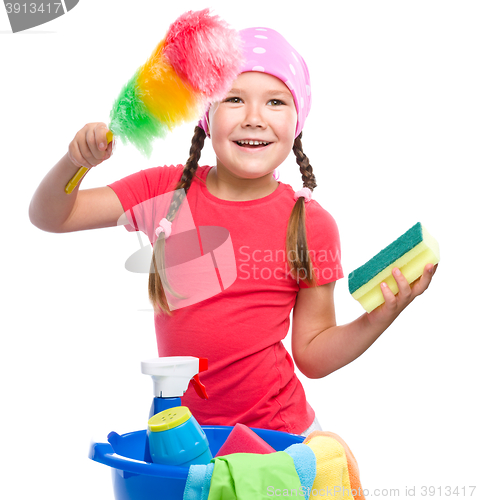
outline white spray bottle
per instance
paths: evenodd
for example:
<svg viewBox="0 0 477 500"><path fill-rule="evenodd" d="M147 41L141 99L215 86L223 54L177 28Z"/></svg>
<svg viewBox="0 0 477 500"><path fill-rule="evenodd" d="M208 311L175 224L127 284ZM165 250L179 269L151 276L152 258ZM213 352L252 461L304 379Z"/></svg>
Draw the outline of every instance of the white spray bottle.
<svg viewBox="0 0 477 500"><path fill-rule="evenodd" d="M208 362L207 358L199 358L188 356L174 356L172 357L163 357L146 360L141 362L141 370L143 374L149 375L153 378L154 396L150 411L149 418L163 411L174 407L181 406L181 398L188 388L190 381L199 396L203 399L209 399L205 387L199 380L199 373L208 369ZM146 440L145 459L147 463L152 461L150 454L148 440Z"/></svg>

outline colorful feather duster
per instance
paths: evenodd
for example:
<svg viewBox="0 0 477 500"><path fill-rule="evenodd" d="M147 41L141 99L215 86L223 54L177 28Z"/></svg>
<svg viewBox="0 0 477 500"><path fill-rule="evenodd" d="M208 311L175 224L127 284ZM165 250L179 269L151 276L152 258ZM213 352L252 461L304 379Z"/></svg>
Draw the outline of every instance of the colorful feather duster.
<svg viewBox="0 0 477 500"><path fill-rule="evenodd" d="M149 158L152 151L152 142L158 138L164 138L168 132L178 125L200 118L205 111L207 104L223 98L240 72L244 59L242 51L242 42L238 33L217 16L211 16L208 9L196 12L190 11L183 14L170 26L166 35L156 48L145 64L138 69L134 75L122 89L111 110L108 141L111 142L113 134L121 138L125 143L129 142ZM72 191L87 170L83 166L64 189L67 193Z"/></svg>

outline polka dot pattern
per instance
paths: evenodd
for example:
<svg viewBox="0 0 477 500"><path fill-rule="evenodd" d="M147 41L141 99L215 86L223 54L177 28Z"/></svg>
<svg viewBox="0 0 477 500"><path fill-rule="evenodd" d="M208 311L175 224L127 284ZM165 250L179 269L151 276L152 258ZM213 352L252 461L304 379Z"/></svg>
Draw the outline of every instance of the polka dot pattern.
<svg viewBox="0 0 477 500"><path fill-rule="evenodd" d="M306 63L296 50L288 43L284 37L277 32L269 28L258 27L241 30L239 33L244 43L244 49L245 63L241 72L254 71L260 71L276 77L283 81L292 94L298 116L296 131L296 136L300 134L311 107L311 87L309 73ZM198 124L207 132L205 115Z"/></svg>

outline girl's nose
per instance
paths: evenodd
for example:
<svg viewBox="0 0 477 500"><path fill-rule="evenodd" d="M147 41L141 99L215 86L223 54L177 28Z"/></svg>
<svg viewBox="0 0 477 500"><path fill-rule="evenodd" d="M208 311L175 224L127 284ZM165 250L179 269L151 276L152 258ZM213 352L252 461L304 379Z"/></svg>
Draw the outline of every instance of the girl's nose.
<svg viewBox="0 0 477 500"><path fill-rule="evenodd" d="M260 106L250 103L245 106L245 112L244 119L242 123L242 127L247 128L245 127L256 128L254 127L262 128L266 128L266 121L261 110Z"/></svg>

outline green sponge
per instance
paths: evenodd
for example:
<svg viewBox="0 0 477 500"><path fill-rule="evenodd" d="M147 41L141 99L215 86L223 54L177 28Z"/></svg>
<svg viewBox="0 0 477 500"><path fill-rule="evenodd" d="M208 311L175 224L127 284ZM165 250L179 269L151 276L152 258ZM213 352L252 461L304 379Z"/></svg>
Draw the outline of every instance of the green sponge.
<svg viewBox="0 0 477 500"><path fill-rule="evenodd" d="M430 263L437 264L440 258L438 243L419 222L392 243L382 250L369 261L349 274L348 279L349 290L352 296L361 303L365 310L369 313L384 302L384 298L380 286L384 280L394 294L398 293L398 287L392 275L392 269L397 266L410 284L422 275L426 264Z"/></svg>

